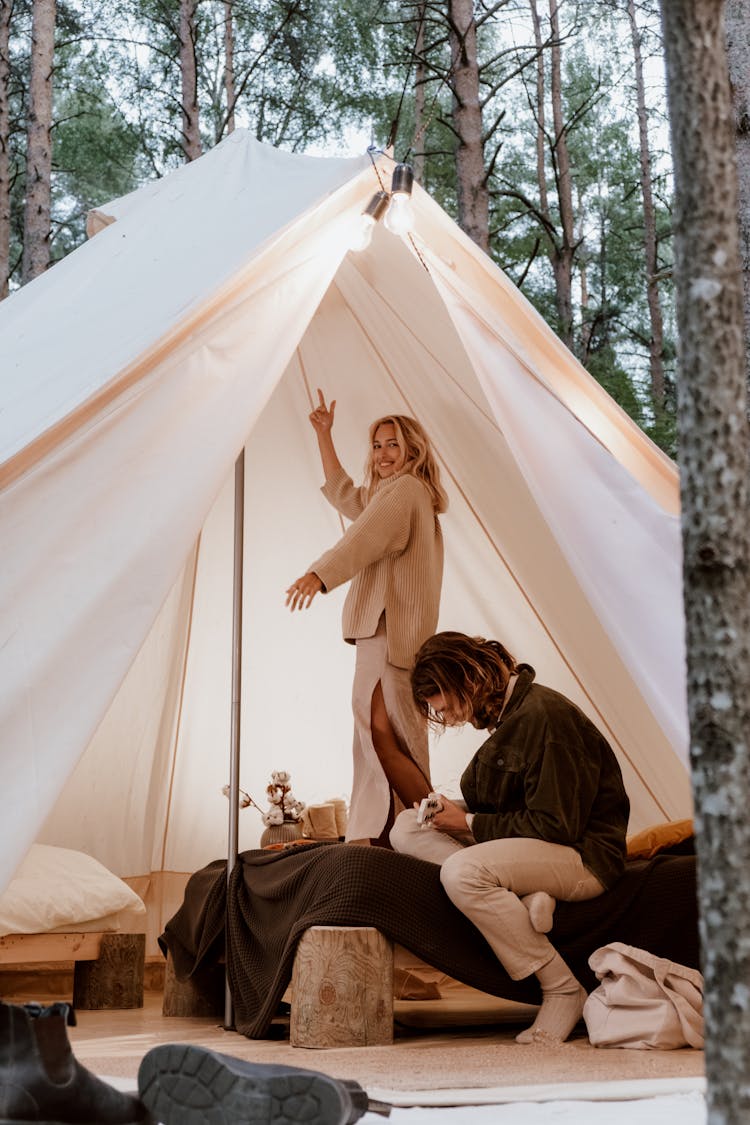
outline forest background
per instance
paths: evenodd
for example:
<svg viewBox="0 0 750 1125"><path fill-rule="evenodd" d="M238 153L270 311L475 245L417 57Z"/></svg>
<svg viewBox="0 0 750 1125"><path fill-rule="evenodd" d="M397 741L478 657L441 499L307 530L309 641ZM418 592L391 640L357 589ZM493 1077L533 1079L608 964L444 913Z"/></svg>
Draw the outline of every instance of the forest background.
<svg viewBox="0 0 750 1125"><path fill-rule="evenodd" d="M85 240L85 213L198 156L237 127L247 127L259 140L288 150L340 155L392 144L396 160L411 162L418 180L510 276L590 372L663 449L675 456L675 337L672 274L672 188L659 10L651 0L259 0L0 0L0 297L42 272Z"/></svg>

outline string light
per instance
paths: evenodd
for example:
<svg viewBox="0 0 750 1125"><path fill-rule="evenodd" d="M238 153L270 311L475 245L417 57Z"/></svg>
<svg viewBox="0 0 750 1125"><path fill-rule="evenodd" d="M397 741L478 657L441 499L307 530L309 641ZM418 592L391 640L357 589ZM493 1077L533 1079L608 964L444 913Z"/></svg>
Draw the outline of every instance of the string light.
<svg viewBox="0 0 750 1125"><path fill-rule="evenodd" d="M351 243L351 249L357 251L363 251L369 246L376 223L380 220L388 207L389 201L389 194L384 191L379 191L373 195L360 216L360 225Z"/></svg>
<svg viewBox="0 0 750 1125"><path fill-rule="evenodd" d="M411 195L414 177L412 167L404 162L395 166L392 177L390 204L385 219L385 224L392 233L399 236L407 235L411 230L414 222L414 215L411 203Z"/></svg>

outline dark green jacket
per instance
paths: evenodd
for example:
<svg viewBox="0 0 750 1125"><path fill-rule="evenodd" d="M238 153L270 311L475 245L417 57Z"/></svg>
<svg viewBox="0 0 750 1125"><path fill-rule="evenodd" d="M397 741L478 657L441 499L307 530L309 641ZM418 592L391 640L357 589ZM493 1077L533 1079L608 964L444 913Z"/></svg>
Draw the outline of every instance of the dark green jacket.
<svg viewBox="0 0 750 1125"><path fill-rule="evenodd" d="M461 788L469 810L475 813L471 829L477 842L509 837L528 837L573 847L604 886L609 888L623 872L629 805L619 765L608 742L580 709L558 692L533 682L536 672L528 665L520 665L518 679L495 731L479 749L462 776Z"/></svg>

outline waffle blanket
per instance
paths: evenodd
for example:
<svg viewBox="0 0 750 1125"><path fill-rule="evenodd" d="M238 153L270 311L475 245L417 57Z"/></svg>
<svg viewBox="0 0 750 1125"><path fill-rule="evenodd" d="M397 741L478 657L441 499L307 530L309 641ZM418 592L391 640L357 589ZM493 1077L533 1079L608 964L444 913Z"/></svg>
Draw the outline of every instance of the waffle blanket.
<svg viewBox="0 0 750 1125"><path fill-rule="evenodd" d="M159 939L163 952L171 951L177 977L197 982L225 956L233 999L237 1030L251 1038L264 1038L290 979L297 942L305 930L313 925L373 926L439 970L471 986L506 999L536 1004L540 999L536 978L512 981L474 925L454 907L441 887L437 865L379 848L342 844L312 844L275 852L251 851L240 854L227 886L225 861L214 861L190 878L182 905ZM558 903L550 939L589 992L598 984L587 964L590 953L609 942L619 941L694 968L699 968L695 858L688 855L660 855L651 860L630 862L618 885L598 898L584 903Z"/></svg>

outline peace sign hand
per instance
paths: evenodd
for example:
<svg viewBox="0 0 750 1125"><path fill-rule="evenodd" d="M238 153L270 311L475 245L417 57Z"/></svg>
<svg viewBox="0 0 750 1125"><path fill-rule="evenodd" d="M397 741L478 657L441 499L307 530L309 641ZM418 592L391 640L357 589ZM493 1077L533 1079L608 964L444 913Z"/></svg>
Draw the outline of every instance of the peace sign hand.
<svg viewBox="0 0 750 1125"><path fill-rule="evenodd" d="M310 414L309 419L313 427L318 435L322 435L330 432L333 424L336 400L332 400L329 407L326 406L325 399L321 389L318 388L319 405Z"/></svg>

